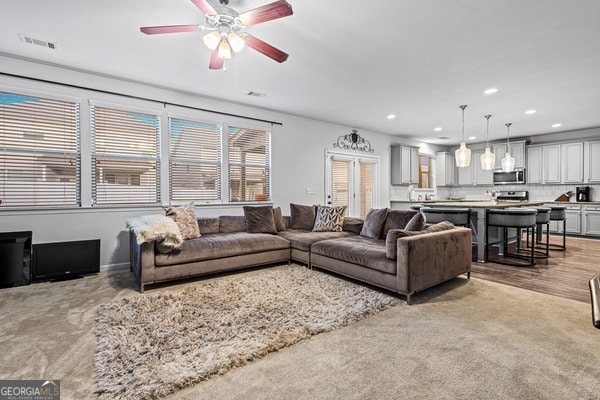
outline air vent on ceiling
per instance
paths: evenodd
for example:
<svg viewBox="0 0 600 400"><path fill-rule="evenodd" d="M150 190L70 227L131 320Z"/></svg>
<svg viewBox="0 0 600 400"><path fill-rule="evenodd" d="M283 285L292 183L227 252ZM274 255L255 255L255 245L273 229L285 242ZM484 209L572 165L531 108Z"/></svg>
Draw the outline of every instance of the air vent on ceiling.
<svg viewBox="0 0 600 400"><path fill-rule="evenodd" d="M57 49L57 44L56 42L52 42L46 41L22 34L18 34L22 42L29 44L36 45L50 49L55 50Z"/></svg>
<svg viewBox="0 0 600 400"><path fill-rule="evenodd" d="M441 136L436 139L443 140L450 140L450 139L449 137Z"/></svg>
<svg viewBox="0 0 600 400"><path fill-rule="evenodd" d="M266 96L267 95L262 93L251 91L246 94L249 96L254 96L252 97L262 98Z"/></svg>

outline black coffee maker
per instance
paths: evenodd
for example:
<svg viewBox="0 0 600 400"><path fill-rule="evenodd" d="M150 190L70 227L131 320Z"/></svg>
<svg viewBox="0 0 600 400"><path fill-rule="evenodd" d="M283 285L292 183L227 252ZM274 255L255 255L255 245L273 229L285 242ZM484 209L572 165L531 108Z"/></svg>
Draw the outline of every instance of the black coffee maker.
<svg viewBox="0 0 600 400"><path fill-rule="evenodd" d="M581 202L589 202L590 200L590 186L584 186L582 187L576 187L576 201Z"/></svg>

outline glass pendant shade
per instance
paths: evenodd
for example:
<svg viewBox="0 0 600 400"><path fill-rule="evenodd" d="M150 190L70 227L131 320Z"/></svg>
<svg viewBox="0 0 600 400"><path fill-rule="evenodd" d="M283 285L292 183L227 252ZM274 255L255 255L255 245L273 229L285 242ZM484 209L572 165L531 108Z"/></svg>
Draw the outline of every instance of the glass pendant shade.
<svg viewBox="0 0 600 400"><path fill-rule="evenodd" d="M502 167L502 171L505 172L510 172L514 171L515 162L515 158L511 156L509 152L505 152L505 156L501 161Z"/></svg>
<svg viewBox="0 0 600 400"><path fill-rule="evenodd" d="M458 148L455 152L455 156L456 164L458 167L467 167L470 165L471 157L471 150L466 147L466 143L461 141L459 149Z"/></svg>
<svg viewBox="0 0 600 400"><path fill-rule="evenodd" d="M209 33L203 37L203 40L206 46L211 50L215 50L219 45L221 41L221 35L216 31L214 31Z"/></svg>
<svg viewBox="0 0 600 400"><path fill-rule="evenodd" d="M491 152L490 148L486 147L485 151L481 156L481 165L483 170L491 170L494 168L495 162L495 154Z"/></svg>

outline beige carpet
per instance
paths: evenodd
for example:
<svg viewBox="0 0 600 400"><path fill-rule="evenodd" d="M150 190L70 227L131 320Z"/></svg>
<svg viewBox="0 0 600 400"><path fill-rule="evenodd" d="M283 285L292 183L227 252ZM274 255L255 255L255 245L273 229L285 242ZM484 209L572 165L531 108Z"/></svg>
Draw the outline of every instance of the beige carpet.
<svg viewBox="0 0 600 400"><path fill-rule="evenodd" d="M314 336L249 363L167 396L171 399L414 399L518 399L600 399L600 330L593 328L589 304L481 280L459 278L414 296L414 305L399 304L370 317L333 331ZM192 287L198 283L179 284L139 294L132 274L125 269L67 282L33 284L29 286L0 290L0 379L61 379L62 399L95 399L94 353L96 345L95 320L100 304L126 298L133 298ZM203 281L229 280L248 275L259 275L270 269L233 274Z"/></svg>
<svg viewBox="0 0 600 400"><path fill-rule="evenodd" d="M241 275L234 279L198 282L195 286L159 294L148 294L103 305L99 309L96 332L98 339L95 361L96 372L99 380L98 389L101 399L122 399L159 398L210 377L244 365L250 361L314 335L347 325L398 303L396 298L354 283L299 266L267 270L255 275Z"/></svg>

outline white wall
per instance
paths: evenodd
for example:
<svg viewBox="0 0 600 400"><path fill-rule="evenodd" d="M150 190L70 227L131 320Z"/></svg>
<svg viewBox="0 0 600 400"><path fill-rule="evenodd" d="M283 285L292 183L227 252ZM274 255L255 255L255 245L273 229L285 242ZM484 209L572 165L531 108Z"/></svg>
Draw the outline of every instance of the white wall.
<svg viewBox="0 0 600 400"><path fill-rule="evenodd" d="M350 133L352 127L347 127L252 107L205 98L145 85L113 79L26 61L0 56L0 64L3 72L18 75L158 100L165 102L185 105L280 122L282 126L274 125L272 131L272 198L274 205L281 206L284 214L289 214L289 203L312 204L325 204L324 158L325 150L334 150L333 145L339 136ZM85 191L89 186L91 167L83 164L82 188L83 208L71 210L26 210L14 211L0 208L0 232L33 230L33 243L101 238L101 269L128 265L129 254L125 226L128 219L140 215L162 213L161 207L100 208L91 206L91 195ZM163 104L141 101L113 95L0 75L0 89L5 91L32 90L75 97L84 100L82 107L82 164L86 162L85 144L89 145L89 122L86 113L88 99L161 109ZM359 134L370 141L375 152L370 155L380 158L380 207L389 207L390 156L389 144L403 142L400 138L374 132L359 130ZM198 206L198 215L242 215L241 206L216 205ZM314 194L306 195L305 188L314 188ZM215 114L206 114L214 119L225 118ZM163 202L169 202L163 187Z"/></svg>

